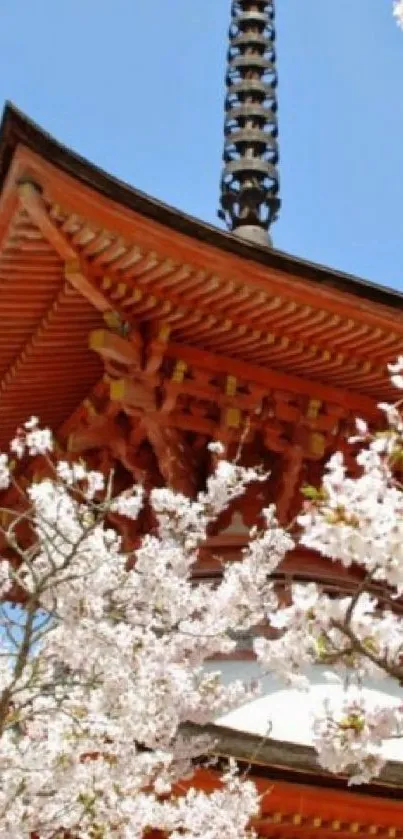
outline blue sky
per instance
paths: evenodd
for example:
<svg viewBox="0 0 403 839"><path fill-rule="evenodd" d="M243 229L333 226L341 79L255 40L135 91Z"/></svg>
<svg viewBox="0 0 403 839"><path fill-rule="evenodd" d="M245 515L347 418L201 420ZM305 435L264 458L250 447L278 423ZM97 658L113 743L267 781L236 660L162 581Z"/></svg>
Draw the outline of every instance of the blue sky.
<svg viewBox="0 0 403 839"><path fill-rule="evenodd" d="M0 7L0 101L10 99L63 142L117 176L155 196L209 222L215 223L221 163L225 50L231 0L2 0ZM273 232L275 246L291 253L403 289L403 33L396 28L390 12L393 0L277 0L282 212Z"/></svg>

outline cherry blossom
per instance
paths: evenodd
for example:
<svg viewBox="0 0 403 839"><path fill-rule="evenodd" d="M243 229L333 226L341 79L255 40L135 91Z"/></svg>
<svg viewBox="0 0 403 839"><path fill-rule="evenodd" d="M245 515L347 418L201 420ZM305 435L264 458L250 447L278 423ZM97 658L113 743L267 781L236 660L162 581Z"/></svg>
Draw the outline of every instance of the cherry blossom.
<svg viewBox="0 0 403 839"><path fill-rule="evenodd" d="M10 473L9 460L6 454L2 453L4 454L0 454L0 491L8 488L10 484Z"/></svg>
<svg viewBox="0 0 403 839"><path fill-rule="evenodd" d="M366 783L380 772L386 761L382 753L384 739L403 736L403 709L399 706L391 707L369 706L363 694L358 691L347 691L341 703L336 703L330 699L325 702L322 715L318 714L314 723L314 741L321 765L329 771L335 773L349 773L351 783Z"/></svg>
<svg viewBox="0 0 403 839"><path fill-rule="evenodd" d="M3 456L4 490L11 481L27 499L22 518L31 523L32 537L20 539L14 520L0 532L19 560L18 565L0 564L0 587L4 598L12 585L19 588L25 604L19 619L3 604L0 668L0 837L37 835L40 839L68 832L82 839L139 836L152 827L191 837L223 835L229 839L244 839L251 835L248 824L260 805L253 783L237 776L234 766L221 779L221 787L211 795L192 789L178 798L172 794L175 783L192 773L192 765L212 747L205 737L186 736L182 726L188 722L203 725L256 696L258 685L235 681L226 687L219 671L205 671L204 661L235 649L234 633L263 620L268 603L278 603L268 578L293 543L277 525L273 510L265 511L266 529L253 535L242 562L225 568L219 584L193 586L192 570L208 526L251 481L262 479L259 471L220 460L204 491L194 501L165 489L154 490L149 497L160 529L143 540L133 558L124 553L118 533L107 525L109 511L135 520L144 504L144 490L136 486L116 497L110 495L110 482L81 463L52 462L50 432L43 432L35 418L20 430L10 449L20 457L45 456L49 475L23 489Z"/></svg>
<svg viewBox="0 0 403 839"><path fill-rule="evenodd" d="M259 810L257 790L231 766L215 792L207 794L192 787L192 771L214 746L206 737L187 734L186 723L203 726L256 697L260 685L237 680L224 684L219 666L212 670L210 660L235 651L237 633L254 633L254 649L261 669L298 688L309 689L312 666L324 664L346 689L342 703L330 698L312 726L320 764L330 771L348 773L351 782L365 782L383 769L383 740L403 734L402 707L367 707L361 688L365 680L377 681L388 675L403 683L403 623L395 605L403 590L403 489L398 480L403 454L403 425L399 404L381 406L387 427L373 433L363 421L357 421L357 474L351 475L341 453L334 454L327 464L321 486L303 488L307 500L292 534L278 525L274 506L262 511L263 527L254 528L238 562L224 565L219 581L194 583L193 569L211 523L254 482L268 479L260 470L225 461L222 447L212 444L217 466L202 491L193 500L164 487L149 493L137 485L114 496L113 478L88 469L84 463L54 459L51 434L34 419L20 429L9 449L18 458L42 457L46 465L44 477L25 487L19 482L17 465L4 453L0 460L1 489L11 488L24 503L12 515L5 507L0 532L7 553L0 563L0 626L0 837L51 837L67 832L81 839L127 839L154 828L193 839L222 835L231 839L247 839L250 820ZM348 595L336 597L316 584L293 584L287 591L276 583L285 556L297 542L361 573L361 581ZM146 502L151 505L157 525L131 554L125 553L119 533L108 524L115 514L135 521ZM5 599L16 589L25 606L18 612L11 610ZM188 778L187 792L176 796L176 784ZM395 377L403 364L400 358L390 372Z"/></svg>

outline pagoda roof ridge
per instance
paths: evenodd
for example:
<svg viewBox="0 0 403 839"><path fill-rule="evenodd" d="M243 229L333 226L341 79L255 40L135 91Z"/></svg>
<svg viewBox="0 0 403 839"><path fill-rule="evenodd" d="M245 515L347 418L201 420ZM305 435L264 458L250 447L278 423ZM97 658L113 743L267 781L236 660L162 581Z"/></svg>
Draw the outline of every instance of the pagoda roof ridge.
<svg viewBox="0 0 403 839"><path fill-rule="evenodd" d="M324 286L395 309L403 309L403 293L344 272L315 263L276 249L242 239L233 234L212 225L154 198L112 175L61 143L10 102L6 102L0 127L0 191L4 182L16 148L20 144L25 146L63 171L115 202L184 235L245 259Z"/></svg>

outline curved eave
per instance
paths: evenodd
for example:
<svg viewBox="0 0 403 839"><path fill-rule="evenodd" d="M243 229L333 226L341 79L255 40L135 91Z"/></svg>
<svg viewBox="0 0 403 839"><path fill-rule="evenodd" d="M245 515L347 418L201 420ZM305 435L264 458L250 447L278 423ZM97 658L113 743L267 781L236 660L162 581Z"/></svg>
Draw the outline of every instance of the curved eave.
<svg viewBox="0 0 403 839"><path fill-rule="evenodd" d="M283 451L280 437L289 422L309 427L313 434L303 431L301 439L309 457L320 458L336 434L343 434L356 412L368 419L378 416L377 402L393 399L387 366L403 348L402 296L316 267L246 242L190 218L118 182L58 144L12 107L7 105L0 134L0 308L7 318L0 340L0 425L5 438L25 417L27 406L54 428L59 428L95 386L104 369L88 345L92 332L102 329L103 315L110 313L121 328L138 330L150 368L160 370L164 383L186 395L185 413L172 401L168 421L180 429L216 436L224 423L229 435L238 433L248 411L262 419L267 447ZM197 398L207 404L207 420L197 414ZM173 378L179 362L186 371L179 383ZM97 353L110 338L102 334ZM132 398L126 389L119 398Z"/></svg>
<svg viewBox="0 0 403 839"><path fill-rule="evenodd" d="M236 759L241 766L249 767L254 778L265 778L310 786L349 791L354 798L354 791L364 796L375 796L381 798L403 799L403 763L395 761L387 761L379 777L369 784L361 785L352 790L348 787L347 778L340 775L331 774L322 769L317 762L315 750L310 746L287 742L241 731L220 725L210 725L202 727L187 723L185 733L207 735L214 743L214 754L219 758L226 759L232 757ZM326 800L322 803L326 806Z"/></svg>
<svg viewBox="0 0 403 839"><path fill-rule="evenodd" d="M172 230L229 253L294 277L323 285L390 308L403 310L403 294L342 272L337 271L297 258L286 253L247 242L190 216L157 200L113 177L58 142L11 104L7 103L4 110L0 131L0 189L6 177L16 147L21 143L65 172L110 199Z"/></svg>
<svg viewBox="0 0 403 839"><path fill-rule="evenodd" d="M189 733L206 733L214 742L214 752L224 768L229 757L233 757L256 785L260 798L260 812L252 822L258 836L267 839L326 839L351 839L356 836L389 839L401 839L403 834L402 793L402 765L389 762L375 783L352 788L348 786L346 778L327 774L318 767L313 749L276 740L248 735L223 727L209 726L201 730L196 726L185 726ZM217 788L219 776L215 768L198 769L193 779L185 783L209 791Z"/></svg>

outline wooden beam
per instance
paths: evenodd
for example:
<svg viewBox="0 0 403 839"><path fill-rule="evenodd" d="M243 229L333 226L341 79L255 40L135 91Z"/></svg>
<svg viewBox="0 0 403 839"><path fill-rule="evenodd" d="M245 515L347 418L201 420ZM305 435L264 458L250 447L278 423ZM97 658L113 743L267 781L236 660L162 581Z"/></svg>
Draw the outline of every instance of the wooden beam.
<svg viewBox="0 0 403 839"><path fill-rule="evenodd" d="M142 338L138 333L131 333L130 339L126 339L117 334L109 330L99 329L90 333L89 342L89 347L100 355L104 359L111 360L129 368L139 369L141 365Z"/></svg>
<svg viewBox="0 0 403 839"><path fill-rule="evenodd" d="M112 380L110 384L110 397L112 401L121 403L126 409L144 412L156 412L156 399L155 390L147 380L131 379L124 378Z"/></svg>
<svg viewBox="0 0 403 839"><path fill-rule="evenodd" d="M369 418L379 418L380 414L376 401L360 393L341 389L326 385L318 381L280 372L267 367L254 365L240 360L202 350L178 343L170 342L166 349L166 356L175 359L182 359L190 365L210 370L217 373L231 374L246 382L250 381L264 387L269 391L273 389L286 390L295 394L301 394L341 406Z"/></svg>
<svg viewBox="0 0 403 839"><path fill-rule="evenodd" d="M119 430L113 417L102 414L96 417L87 425L79 427L69 435L67 443L68 452L75 454L79 454L92 449L96 449L109 446L112 440L119 435Z"/></svg>
<svg viewBox="0 0 403 839"><path fill-rule="evenodd" d="M18 189L18 193L20 202L32 220L40 230L45 238L54 248L63 261L69 261L77 259L77 254L75 250L69 243L66 237L57 228L49 216L45 203L39 190L32 182L21 183Z"/></svg>
<svg viewBox="0 0 403 839"><path fill-rule="evenodd" d="M145 426L148 438L155 452L161 473L168 486L185 495L192 497L197 489L197 472L194 454L185 437L179 430L162 426L155 422L147 419Z"/></svg>
<svg viewBox="0 0 403 839"><path fill-rule="evenodd" d="M87 278L82 267L82 260L75 258L65 263L65 277L77 291L83 295L94 307L103 313L109 312L113 308L105 296L99 291L95 287Z"/></svg>
<svg viewBox="0 0 403 839"><path fill-rule="evenodd" d="M304 452L300 446L295 445L283 454L283 467L281 476L280 489L276 502L277 514L280 524L284 525L288 523L290 511L294 497L299 485L303 461Z"/></svg>
<svg viewBox="0 0 403 839"><path fill-rule="evenodd" d="M83 261L65 236L57 227L49 216L46 205L39 191L33 183L27 182L18 186L18 194L20 202L23 207L42 233L44 237L53 247L65 264L65 278L100 311L105 312L111 310L112 306L105 296L87 279Z"/></svg>
<svg viewBox="0 0 403 839"><path fill-rule="evenodd" d="M0 250L3 251L4 247L7 243L14 223L18 219L19 199L17 183L21 175L21 168L19 159L18 159L21 147L19 147L12 160L0 193Z"/></svg>
<svg viewBox="0 0 403 839"><path fill-rule="evenodd" d="M170 336L171 328L169 324L161 324L156 329L154 328L154 334L151 338L146 348L146 360L145 369L147 373L156 373L159 369L163 361L167 344Z"/></svg>

